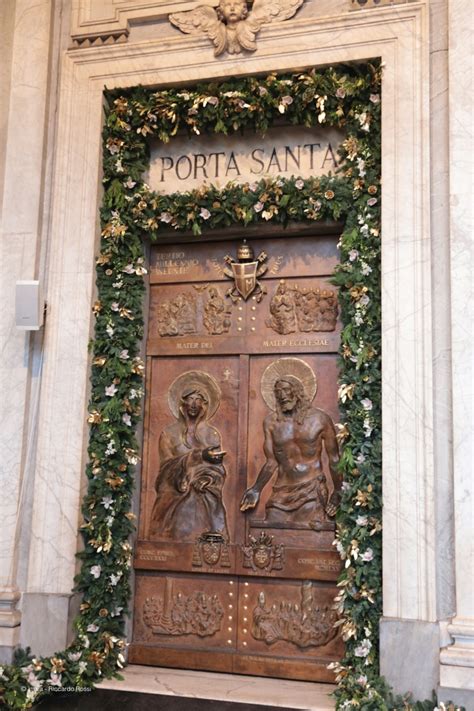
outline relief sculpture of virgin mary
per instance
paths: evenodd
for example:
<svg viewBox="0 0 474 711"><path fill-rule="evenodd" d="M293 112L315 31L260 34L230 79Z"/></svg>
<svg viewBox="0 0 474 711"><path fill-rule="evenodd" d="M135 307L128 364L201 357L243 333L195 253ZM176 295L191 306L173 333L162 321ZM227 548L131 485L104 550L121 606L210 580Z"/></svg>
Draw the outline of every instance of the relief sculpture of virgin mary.
<svg viewBox="0 0 474 711"><path fill-rule="evenodd" d="M176 378L169 388L168 401L170 409L176 421L163 429L159 439L160 466L155 485L156 499L152 510L149 535L152 540L194 541L196 537L206 532L219 533L228 541L226 514L222 498L222 493L226 472L223 462L225 454L221 447L221 437L219 431L208 422L219 408L221 392L217 383L209 374L200 371L189 371Z"/></svg>

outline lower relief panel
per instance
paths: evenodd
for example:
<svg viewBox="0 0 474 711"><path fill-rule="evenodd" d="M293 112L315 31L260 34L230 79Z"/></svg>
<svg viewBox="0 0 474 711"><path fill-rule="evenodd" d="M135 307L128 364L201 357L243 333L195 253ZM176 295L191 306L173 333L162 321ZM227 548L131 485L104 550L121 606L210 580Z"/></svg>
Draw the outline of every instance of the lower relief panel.
<svg viewBox="0 0 474 711"><path fill-rule="evenodd" d="M212 669L216 671L232 671L232 652L235 652L237 635L236 620L238 585L234 578L212 576L182 575L151 573L139 574L136 579L133 642L130 649L129 661L136 663L196 669Z"/></svg>
<svg viewBox="0 0 474 711"><path fill-rule="evenodd" d="M337 616L333 608L337 589L334 585L309 581L290 581L262 579L253 579L239 583L239 626L234 671L272 676L324 681L334 681L334 674L327 670L327 663L340 659L343 653L343 643L334 626Z"/></svg>
<svg viewBox="0 0 474 711"><path fill-rule="evenodd" d="M334 584L309 581L291 581L275 579L246 579L227 576L168 575L155 573L137 575L133 645L130 650L130 661L134 663L190 668L297 679L334 682L334 674L327 669L328 664L341 658L344 644L334 627L337 617L333 607L337 589Z"/></svg>

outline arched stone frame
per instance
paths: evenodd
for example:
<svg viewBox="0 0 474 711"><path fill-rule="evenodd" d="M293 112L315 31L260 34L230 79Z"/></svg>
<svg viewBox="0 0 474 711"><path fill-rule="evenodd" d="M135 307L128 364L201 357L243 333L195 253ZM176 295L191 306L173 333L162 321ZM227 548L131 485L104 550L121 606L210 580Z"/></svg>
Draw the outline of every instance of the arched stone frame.
<svg viewBox="0 0 474 711"><path fill-rule="evenodd" d="M428 36L426 3L414 3L404 6L354 13L342 18L298 20L267 28L260 36L258 54L236 61L228 56L216 62L206 40L188 38L76 50L65 55L62 69L54 177L48 293L49 312L45 348L47 354L43 378L27 593L68 596L74 575L80 490L87 438L85 420L88 374L87 344L90 334L99 197L103 86L162 85L274 70L287 71L297 68L378 57L385 63L383 82L382 159L384 201L382 215L383 358L384 516L384 614L387 618L433 622L437 621L435 538L431 387L432 383L429 202L428 127ZM57 623L66 626L66 613Z"/></svg>

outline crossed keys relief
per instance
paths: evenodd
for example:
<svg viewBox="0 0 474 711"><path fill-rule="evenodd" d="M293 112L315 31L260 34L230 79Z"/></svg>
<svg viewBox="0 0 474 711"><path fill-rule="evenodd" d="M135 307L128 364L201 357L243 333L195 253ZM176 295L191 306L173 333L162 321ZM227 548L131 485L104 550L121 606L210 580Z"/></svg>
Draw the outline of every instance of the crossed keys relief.
<svg viewBox="0 0 474 711"><path fill-rule="evenodd" d="M199 5L195 9L169 15L169 21L184 33L196 35L206 35L213 42L215 57L226 51L230 54L240 54L242 50L255 51L257 47L255 39L262 26L271 22L287 20L294 16L305 0L254 0L253 4L244 0L221 0L216 8L206 5Z"/></svg>

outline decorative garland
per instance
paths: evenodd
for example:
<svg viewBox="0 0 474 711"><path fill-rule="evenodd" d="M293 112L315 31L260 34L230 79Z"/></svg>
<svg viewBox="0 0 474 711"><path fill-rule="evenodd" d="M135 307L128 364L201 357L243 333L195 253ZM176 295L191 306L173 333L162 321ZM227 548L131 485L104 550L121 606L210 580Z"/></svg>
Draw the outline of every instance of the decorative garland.
<svg viewBox="0 0 474 711"><path fill-rule="evenodd" d="M129 539L135 527L131 506L134 470L139 458L135 430L141 414L144 366L140 356L143 327L144 264L143 237L158 241L163 226L192 231L196 236L211 228L264 221L285 225L290 221L344 220L346 226L339 242L341 261L333 280L338 287L342 322L339 395L342 422L338 434L342 449L341 465L344 481L335 544L345 564L339 582L338 605L341 629L346 645L343 661L332 665L338 680L337 709L379 709L396 708L378 671L378 628L381 611L381 503L380 170L380 66L369 64L262 78L243 78L184 89L157 91L141 88L107 93L108 106L103 136L104 196L101 212L102 236L97 265L97 299L93 308L96 319L95 336L90 347L92 354L91 396L88 414L90 428L88 490L83 502L81 569L75 587L84 597L75 623L76 639L67 649L50 657L34 658L20 651L15 664L0 668L0 698L12 709L26 709L53 687L89 687L102 678L116 676L124 663L124 625L131 593L129 578L132 552ZM341 167L337 175L318 178L263 179L254 184L229 184L223 189L205 187L185 193L163 195L153 192L141 179L148 164L148 137L167 142L182 128L192 133L232 133L246 128L264 133L282 114L292 124L309 126L324 125L342 128L347 136L340 150Z"/></svg>

